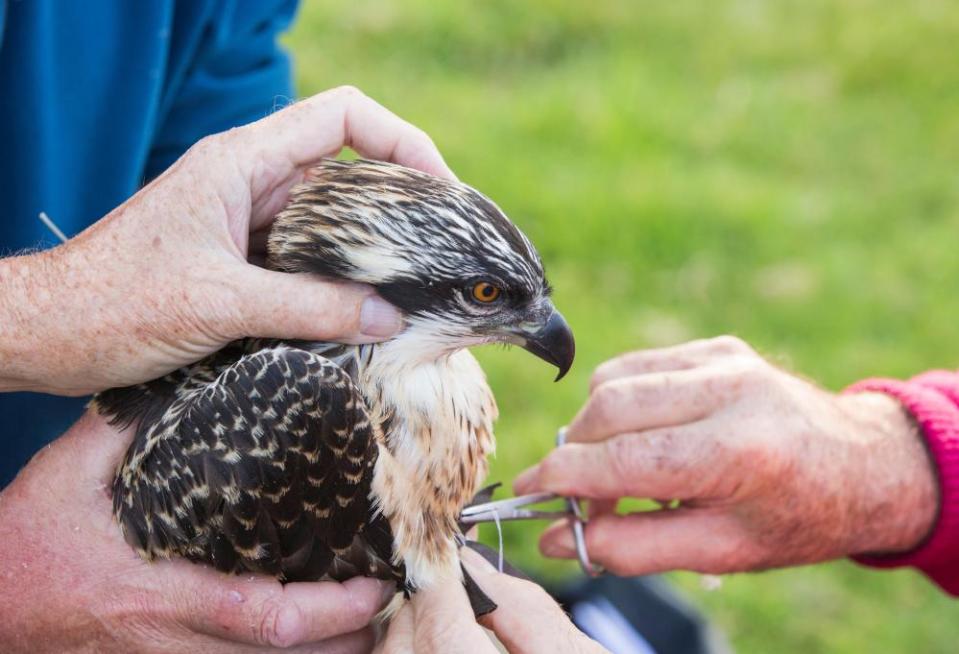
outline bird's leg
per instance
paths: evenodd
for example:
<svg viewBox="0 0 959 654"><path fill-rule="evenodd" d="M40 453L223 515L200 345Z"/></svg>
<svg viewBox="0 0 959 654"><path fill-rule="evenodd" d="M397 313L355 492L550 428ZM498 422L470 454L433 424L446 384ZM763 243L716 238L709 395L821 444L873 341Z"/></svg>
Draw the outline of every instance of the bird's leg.
<svg viewBox="0 0 959 654"><path fill-rule="evenodd" d="M471 503L462 509L459 519L460 529L464 530L471 526L486 522L496 522L498 529L500 521L525 520L534 520L567 518L574 538L578 560L583 571L589 576L595 577L603 573L603 569L590 561L586 545L585 532L586 517L580 505L579 498L559 496L551 493L537 493L494 501L491 496L500 484L493 484L480 491ZM539 510L525 507L562 499L566 509L556 510ZM557 437L557 446L565 444L565 428L560 428Z"/></svg>

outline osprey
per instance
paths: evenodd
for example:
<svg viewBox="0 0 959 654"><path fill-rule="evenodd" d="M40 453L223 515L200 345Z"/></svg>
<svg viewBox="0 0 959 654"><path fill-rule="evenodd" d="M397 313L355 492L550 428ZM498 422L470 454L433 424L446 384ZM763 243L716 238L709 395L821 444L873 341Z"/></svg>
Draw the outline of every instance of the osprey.
<svg viewBox="0 0 959 654"><path fill-rule="evenodd" d="M570 328L553 306L541 259L529 241L488 198L468 186L379 161L326 161L312 169L273 224L268 241L269 268L369 284L405 314L406 330L389 341L371 345L255 339L237 341L205 359L148 383L104 392L95 397L95 407L119 426L136 424L134 439L119 467L113 487L113 510L124 536L144 559L180 556L228 571L266 573L285 581L351 578L360 574L394 580L407 594L441 576L459 575L460 511L474 496L486 474L497 408L480 366L466 348L487 343L517 344L558 367L560 379L573 363L574 343Z"/></svg>

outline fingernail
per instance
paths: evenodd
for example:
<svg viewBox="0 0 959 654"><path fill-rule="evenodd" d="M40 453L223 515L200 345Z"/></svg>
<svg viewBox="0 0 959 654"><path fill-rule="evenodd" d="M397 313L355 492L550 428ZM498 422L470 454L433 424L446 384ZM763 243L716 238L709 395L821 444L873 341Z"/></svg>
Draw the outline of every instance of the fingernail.
<svg viewBox="0 0 959 654"><path fill-rule="evenodd" d="M535 465L523 471L515 478L513 483L514 491L518 494L529 492L534 489L539 473L539 466Z"/></svg>
<svg viewBox="0 0 959 654"><path fill-rule="evenodd" d="M548 539L544 539L541 543L540 550L547 557L565 558L572 556L575 552L575 546L572 536L568 529L562 531L550 534Z"/></svg>
<svg viewBox="0 0 959 654"><path fill-rule="evenodd" d="M372 295L363 302L360 314L360 330L363 335L373 337L389 337L400 331L403 326L402 314L392 305L377 295Z"/></svg>

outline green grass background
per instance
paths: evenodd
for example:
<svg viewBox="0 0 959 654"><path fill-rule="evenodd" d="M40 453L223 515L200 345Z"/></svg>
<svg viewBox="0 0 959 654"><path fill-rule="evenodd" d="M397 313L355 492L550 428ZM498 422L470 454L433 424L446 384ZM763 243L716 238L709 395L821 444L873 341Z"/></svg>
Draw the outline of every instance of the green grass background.
<svg viewBox="0 0 959 654"><path fill-rule="evenodd" d="M577 332L578 358L570 377L554 386L548 367L519 350L479 352L500 404L499 449L491 479L508 480L552 447L555 428L568 420L585 396L591 369L620 351L724 333L738 334L775 359L835 389L868 375L906 376L929 367L959 366L959 209L959 6L943 0L902 3L868 0L642 2L638 0L487 0L483 2L309 0L289 38L301 95L350 82L430 133L459 177L493 197L540 248L556 291L554 298ZM739 652L954 652L959 650L958 606L914 572L872 572L843 562L802 569L727 577L720 591L702 591L696 574L676 573L670 577L721 627ZM543 562L536 549L538 527L525 525L507 529L507 554L526 568L554 578L577 573L573 565Z"/></svg>

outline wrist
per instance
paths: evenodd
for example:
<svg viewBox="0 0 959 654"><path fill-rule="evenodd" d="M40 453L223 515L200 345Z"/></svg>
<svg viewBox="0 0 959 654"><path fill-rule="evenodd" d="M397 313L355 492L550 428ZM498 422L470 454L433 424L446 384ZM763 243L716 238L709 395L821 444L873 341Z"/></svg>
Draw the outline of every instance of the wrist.
<svg viewBox="0 0 959 654"><path fill-rule="evenodd" d="M885 551L879 556L854 556L857 562L874 567L887 568L911 566L921 570L948 593L959 596L959 571L955 566L956 554L959 550L959 409L951 394L917 381L906 382L882 378L864 380L851 387L850 392L874 391L881 392L897 399L915 419L935 466L938 504L932 532L913 549L896 557Z"/></svg>
<svg viewBox="0 0 959 654"><path fill-rule="evenodd" d="M55 264L49 251L0 259L0 392L19 391L45 391L48 387L47 381L56 368L53 360L60 357L60 353L43 335L47 330L43 327L51 320L65 320L56 310L55 289L48 281L50 268Z"/></svg>
<svg viewBox="0 0 959 654"><path fill-rule="evenodd" d="M881 393L865 392L839 396L839 402L851 419L853 448L849 469L860 471L852 483L858 491L851 505L847 551L852 554L874 553L893 554L914 550L927 539L935 526L939 504L936 469L915 419L896 398Z"/></svg>

